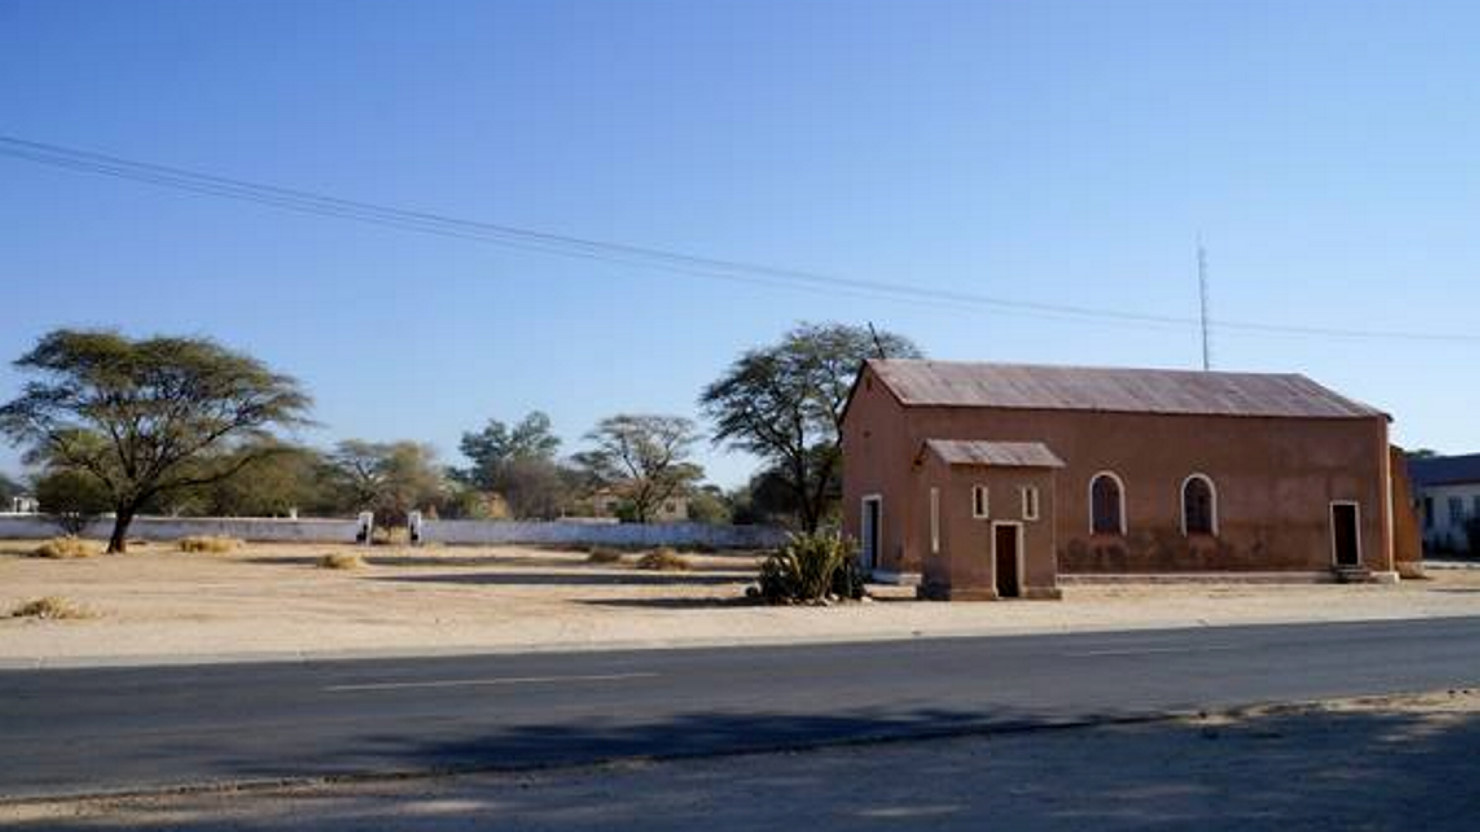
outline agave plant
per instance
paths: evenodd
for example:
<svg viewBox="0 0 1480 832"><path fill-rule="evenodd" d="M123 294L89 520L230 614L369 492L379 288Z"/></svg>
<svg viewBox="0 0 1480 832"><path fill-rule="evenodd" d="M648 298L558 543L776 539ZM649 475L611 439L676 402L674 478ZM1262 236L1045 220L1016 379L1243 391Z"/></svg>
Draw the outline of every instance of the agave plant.
<svg viewBox="0 0 1480 832"><path fill-rule="evenodd" d="M858 567L852 542L833 533L815 532L794 535L779 549L766 558L760 567L760 596L771 603L803 603L820 601L830 596L855 599L863 596L863 579Z"/></svg>

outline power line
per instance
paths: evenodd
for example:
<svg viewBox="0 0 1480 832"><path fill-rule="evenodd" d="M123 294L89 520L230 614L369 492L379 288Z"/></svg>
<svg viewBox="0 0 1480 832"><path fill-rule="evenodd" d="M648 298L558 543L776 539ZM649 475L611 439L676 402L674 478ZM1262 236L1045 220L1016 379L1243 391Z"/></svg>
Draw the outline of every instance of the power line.
<svg viewBox="0 0 1480 832"><path fill-rule="evenodd" d="M966 305L995 311L1107 323L1211 328L1228 331L1340 338L1480 342L1480 335L1329 328L1237 321L1220 321L1110 309L1019 300L926 287L859 279L777 266L703 256L652 247L591 239L355 200L87 151L0 134L0 155L62 169L107 176L200 195L237 200L290 211L366 223L399 230L486 242L517 250L660 270L692 276L780 288L835 292L954 307Z"/></svg>

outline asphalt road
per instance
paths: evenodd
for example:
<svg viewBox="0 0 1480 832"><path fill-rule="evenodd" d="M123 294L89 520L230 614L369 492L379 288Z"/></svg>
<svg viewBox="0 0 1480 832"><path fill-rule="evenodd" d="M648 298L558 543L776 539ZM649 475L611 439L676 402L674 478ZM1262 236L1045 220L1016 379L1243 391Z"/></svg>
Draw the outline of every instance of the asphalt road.
<svg viewBox="0 0 1480 832"><path fill-rule="evenodd" d="M1116 718L1270 702L1480 685L1480 617L1436 620L913 641L778 648L739 648L113 669L0 672L0 796L21 797L149 789L207 782L582 763L626 756L707 754Z"/></svg>

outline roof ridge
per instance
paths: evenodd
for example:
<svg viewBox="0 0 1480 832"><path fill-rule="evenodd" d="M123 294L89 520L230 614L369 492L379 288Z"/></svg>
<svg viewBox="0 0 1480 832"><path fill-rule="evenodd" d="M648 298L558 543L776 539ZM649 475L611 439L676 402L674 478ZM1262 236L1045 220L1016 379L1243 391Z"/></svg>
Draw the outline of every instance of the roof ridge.
<svg viewBox="0 0 1480 832"><path fill-rule="evenodd" d="M1299 418L1389 418L1383 411L1341 394L1300 373L1270 373L1033 364L920 359L871 359L866 366L904 406L979 407L1076 411Z"/></svg>
<svg viewBox="0 0 1480 832"><path fill-rule="evenodd" d="M1319 384L1303 373L1297 371L1275 372L1251 370L1224 370L1175 367L1127 366L1083 364L1057 364L1038 362L999 361L961 359L905 358L875 358L866 359L867 364L939 364L965 366L1099 372L1139 372L1194 375L1199 376L1244 376L1298 378Z"/></svg>

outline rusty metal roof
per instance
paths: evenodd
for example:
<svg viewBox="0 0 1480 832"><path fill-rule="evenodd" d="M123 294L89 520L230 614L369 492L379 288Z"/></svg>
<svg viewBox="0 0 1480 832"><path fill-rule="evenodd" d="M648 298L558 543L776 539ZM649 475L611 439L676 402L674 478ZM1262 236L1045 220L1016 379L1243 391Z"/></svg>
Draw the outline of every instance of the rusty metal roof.
<svg viewBox="0 0 1480 832"><path fill-rule="evenodd" d="M1269 374L1150 369L1102 368L892 359L867 362L882 382L907 406L973 406L1022 409L1065 410L1194 415L1324 418L1358 418L1387 417L1384 412L1345 397L1299 374Z"/></svg>
<svg viewBox="0 0 1480 832"><path fill-rule="evenodd" d="M955 440L929 439L924 442L924 449L937 455L949 465L978 465L1004 467L1027 467L1060 468L1065 465L1047 446L1039 442L1008 442L977 440Z"/></svg>

